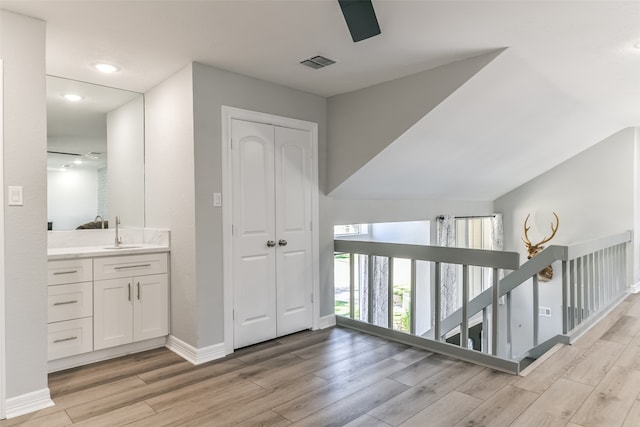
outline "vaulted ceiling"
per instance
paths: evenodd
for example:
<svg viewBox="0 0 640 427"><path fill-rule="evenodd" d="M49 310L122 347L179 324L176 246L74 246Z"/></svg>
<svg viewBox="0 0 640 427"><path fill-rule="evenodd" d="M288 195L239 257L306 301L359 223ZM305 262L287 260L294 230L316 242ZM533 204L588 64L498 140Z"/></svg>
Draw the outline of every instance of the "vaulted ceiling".
<svg viewBox="0 0 640 427"><path fill-rule="evenodd" d="M150 89L193 60L327 97L341 94L505 48L503 53L403 135L358 172L334 187L337 196L351 197L376 184L367 197L389 197L392 193L404 197L441 197L413 183L437 182L448 198L484 198L499 195L622 128L640 124L640 2L594 1L467 1L373 0L382 35L353 44L336 0L84 1L28 1L2 0L1 8L47 20L47 73L142 92ZM429 171L414 163L425 156L439 157L458 156L463 163L457 169L441 166ZM511 166L491 169L475 167L491 159L474 157L480 145ZM298 62L319 53L338 62L321 70L311 70ZM89 65L99 61L111 61L122 68L114 75L98 75ZM467 175L462 183L460 170Z"/></svg>

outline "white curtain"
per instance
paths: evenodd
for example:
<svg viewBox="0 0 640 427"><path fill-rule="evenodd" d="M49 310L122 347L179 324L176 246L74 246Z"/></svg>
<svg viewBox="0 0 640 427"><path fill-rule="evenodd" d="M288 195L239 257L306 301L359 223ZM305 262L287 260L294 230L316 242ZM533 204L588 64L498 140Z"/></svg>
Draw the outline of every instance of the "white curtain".
<svg viewBox="0 0 640 427"><path fill-rule="evenodd" d="M443 263L441 266L441 315L443 319L447 317L455 311L458 307L458 287L456 265ZM450 215L441 215L437 221L437 240L438 246L453 247L456 245L456 228L455 217Z"/></svg>
<svg viewBox="0 0 640 427"><path fill-rule="evenodd" d="M501 214L494 214L491 224L491 241L492 243L491 250L502 251L504 250L503 215ZM500 269L498 271L498 280L502 279L504 275L504 270ZM491 270L491 275L493 274L493 270ZM492 276L490 282L488 283L492 283Z"/></svg>
<svg viewBox="0 0 640 427"><path fill-rule="evenodd" d="M504 250L504 241L503 222L503 218L502 214L494 214L491 225L491 232L492 250Z"/></svg>

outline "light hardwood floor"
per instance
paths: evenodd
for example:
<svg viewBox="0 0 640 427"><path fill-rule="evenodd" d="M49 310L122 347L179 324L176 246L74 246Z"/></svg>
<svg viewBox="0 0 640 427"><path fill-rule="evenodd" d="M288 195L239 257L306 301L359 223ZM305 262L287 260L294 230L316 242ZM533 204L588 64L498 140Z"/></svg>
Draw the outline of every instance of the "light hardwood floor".
<svg viewBox="0 0 640 427"><path fill-rule="evenodd" d="M513 376L341 328L297 334L237 351L232 357L194 367L166 349L159 349L50 375L50 387L56 406L33 414L0 422L0 426L109 426L328 426L373 427L390 426L607 426L640 427L640 295L631 295L601 322L571 346L560 347L525 376Z"/></svg>

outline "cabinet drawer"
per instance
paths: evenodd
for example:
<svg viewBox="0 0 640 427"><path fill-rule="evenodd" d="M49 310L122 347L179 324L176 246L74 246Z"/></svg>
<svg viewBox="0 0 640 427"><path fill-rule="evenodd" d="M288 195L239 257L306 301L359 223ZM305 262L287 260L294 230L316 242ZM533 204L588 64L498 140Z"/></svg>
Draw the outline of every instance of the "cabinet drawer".
<svg viewBox="0 0 640 427"><path fill-rule="evenodd" d="M92 351L93 349L92 318L87 318L72 320L48 324L48 360L52 360Z"/></svg>
<svg viewBox="0 0 640 427"><path fill-rule="evenodd" d="M48 322L56 322L92 316L93 310L93 287L92 282L79 283L48 286Z"/></svg>
<svg viewBox="0 0 640 427"><path fill-rule="evenodd" d="M48 262L48 284L53 285L69 283L74 283L90 281L93 279L92 264L92 259L85 259L57 260Z"/></svg>
<svg viewBox="0 0 640 427"><path fill-rule="evenodd" d="M163 273L167 272L167 253L156 253L154 254L148 254L108 257L94 258L94 280L102 280Z"/></svg>

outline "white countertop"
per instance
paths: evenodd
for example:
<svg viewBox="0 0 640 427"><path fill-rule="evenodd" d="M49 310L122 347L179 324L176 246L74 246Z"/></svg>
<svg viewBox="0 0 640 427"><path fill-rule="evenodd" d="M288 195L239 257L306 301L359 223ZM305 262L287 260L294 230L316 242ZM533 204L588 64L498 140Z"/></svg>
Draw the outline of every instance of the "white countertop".
<svg viewBox="0 0 640 427"><path fill-rule="evenodd" d="M125 244L118 248L109 248L109 245L101 246L64 247L48 249L48 260L97 257L127 255L149 253L153 253L170 252L169 246L149 244Z"/></svg>

